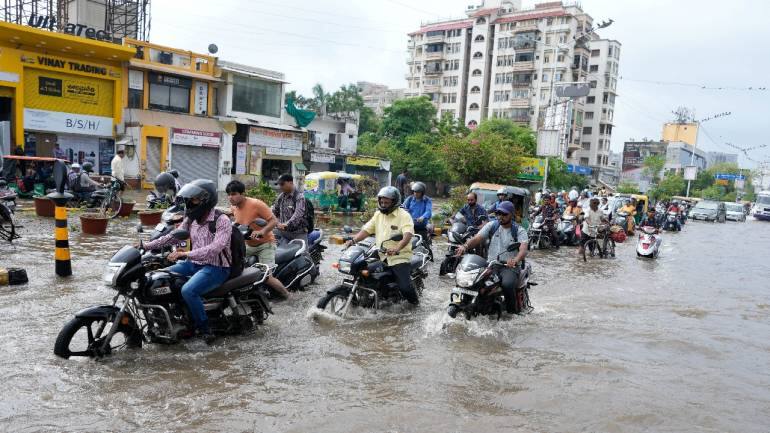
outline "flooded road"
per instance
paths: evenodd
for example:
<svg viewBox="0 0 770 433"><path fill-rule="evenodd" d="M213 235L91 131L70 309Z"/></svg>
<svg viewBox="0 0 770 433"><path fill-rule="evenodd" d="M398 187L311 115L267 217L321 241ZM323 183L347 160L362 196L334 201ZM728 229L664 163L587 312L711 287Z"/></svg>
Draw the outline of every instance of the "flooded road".
<svg viewBox="0 0 770 433"><path fill-rule="evenodd" d="M19 432L58 431L462 432L639 432L643 431L766 432L770 418L770 286L770 224L752 221L726 224L688 223L682 233L664 235L662 256L654 262L636 259L633 239L620 246L615 260L578 260L572 248L530 254L537 286L530 292L534 313L502 321L450 321L444 313L452 280L438 279L438 263L432 266L421 305L415 310L398 306L386 311L357 313L344 322L316 313L312 307L323 292L341 279L329 266L340 254L337 246L328 249L319 282L290 302L276 304L265 326L253 334L219 339L211 348L198 341L172 346L149 345L99 361L57 359L52 352L58 330L81 307L109 303L114 293L99 283L104 264L121 245L135 242L134 222L111 223L111 237L93 237L71 232L74 278L58 281L53 274L53 220L37 223L22 215L22 239L13 247L0 244L0 265L25 267L31 276L29 285L0 288L0 379L4 383L0 409L0 430ZM439 240L433 245L438 258L444 254Z"/></svg>

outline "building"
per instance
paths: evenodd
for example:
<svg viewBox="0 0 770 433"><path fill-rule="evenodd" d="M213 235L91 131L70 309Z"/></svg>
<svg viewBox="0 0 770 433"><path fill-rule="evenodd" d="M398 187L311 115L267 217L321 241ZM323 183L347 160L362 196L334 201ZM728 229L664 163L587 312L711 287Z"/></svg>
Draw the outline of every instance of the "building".
<svg viewBox="0 0 770 433"><path fill-rule="evenodd" d="M577 4L565 4L559 1L536 4L533 9L521 9L521 1L486 0L479 6L469 6L464 18L427 23L418 30L409 34L407 85L405 97L427 95L436 106L439 116L450 114L471 128L490 117L507 118L536 130L544 126L546 108L553 106L551 118L556 118L563 144L563 157L570 164L597 168L608 165L620 54L620 42L600 38L594 31L593 19ZM559 87L576 82L591 84L589 97L566 100L555 95Z"/></svg>
<svg viewBox="0 0 770 433"><path fill-rule="evenodd" d="M229 174L247 183L264 180L274 185L281 174L290 173L297 177L302 177L307 170L303 160L303 150L307 142L307 130L289 122L284 109L285 87L287 83L283 73L221 60L217 63L221 71L221 79L216 88L217 96L216 113L229 135L227 141L233 164L227 170Z"/></svg>
<svg viewBox="0 0 770 433"><path fill-rule="evenodd" d="M91 161L99 174L109 174L111 159L114 153L115 129L123 121L122 96L126 75L122 64L134 56L135 50L118 44L69 34L58 33L27 26L0 21L0 123L6 133L0 135L0 149L9 150L17 145L23 147L26 154L32 156L52 156L57 143L69 161L80 162Z"/></svg>
<svg viewBox="0 0 770 433"><path fill-rule="evenodd" d="M705 151L684 142L670 142L667 147L666 154L666 159L665 170L673 170L681 173L684 167L692 165L697 166L699 171L706 169L708 162L708 157Z"/></svg>
<svg viewBox="0 0 770 433"><path fill-rule="evenodd" d="M641 141L637 141L633 140L624 143L624 149L622 157L620 180L633 182L638 185L641 192L646 192L649 188L651 177L644 172L644 160L651 156L666 156L668 143L663 141L653 141L645 139Z"/></svg>
<svg viewBox="0 0 770 433"><path fill-rule="evenodd" d="M181 183L186 183L198 178L219 179L219 189L224 189L226 179L219 176L232 164L228 146L223 146L225 133L219 121L211 115L216 96L212 97L215 85L221 81L217 76L215 57L126 38L125 44L134 51L134 56L126 63L125 72L127 78L124 89L125 113L123 126L117 130L123 135L118 144L126 147L125 165L127 182L134 187L153 188L154 179L159 173L172 169L178 169Z"/></svg>
<svg viewBox="0 0 770 433"><path fill-rule="evenodd" d="M365 106L371 109L380 117L383 113L385 108L390 106L395 101L404 98L405 93L405 89L390 89L385 85L360 81L357 84Z"/></svg>
<svg viewBox="0 0 770 433"><path fill-rule="evenodd" d="M718 164L729 163L738 164L738 155L733 153L713 152L707 152L707 168Z"/></svg>
<svg viewBox="0 0 770 433"><path fill-rule="evenodd" d="M698 131L699 127L698 123L667 123L663 125L661 137L662 141L677 142L683 142L693 146L697 144Z"/></svg>

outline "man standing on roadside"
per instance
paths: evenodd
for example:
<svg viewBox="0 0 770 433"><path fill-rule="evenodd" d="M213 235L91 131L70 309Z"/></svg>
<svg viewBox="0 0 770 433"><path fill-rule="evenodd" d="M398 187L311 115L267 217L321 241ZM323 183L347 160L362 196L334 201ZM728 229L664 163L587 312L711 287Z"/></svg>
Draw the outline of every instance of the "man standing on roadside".
<svg viewBox="0 0 770 433"><path fill-rule="evenodd" d="M278 178L278 183L281 193L277 198L272 209L272 213L278 218L278 223L276 226L280 232L279 245L283 245L295 239L302 239L307 245L307 224L305 200L304 195L294 186L294 177L290 174L283 174Z"/></svg>
<svg viewBox="0 0 770 433"><path fill-rule="evenodd" d="M113 158L111 162L111 174L114 178L118 179L121 183L120 187L120 191L123 191L125 188L125 171L123 158L125 154L124 148L119 148L116 154Z"/></svg>
<svg viewBox="0 0 770 433"><path fill-rule="evenodd" d="M402 198L406 199L405 198L410 195L407 190L408 180L408 170L404 169L401 174L398 175L396 179L396 186L400 193Z"/></svg>

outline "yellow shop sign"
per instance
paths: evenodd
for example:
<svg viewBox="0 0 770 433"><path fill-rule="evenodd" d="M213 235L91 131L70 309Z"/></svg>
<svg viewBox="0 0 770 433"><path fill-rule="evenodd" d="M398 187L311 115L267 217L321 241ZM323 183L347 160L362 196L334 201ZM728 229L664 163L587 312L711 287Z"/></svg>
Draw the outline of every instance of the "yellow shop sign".
<svg viewBox="0 0 770 433"><path fill-rule="evenodd" d="M113 117L113 107L114 81L68 74L54 71L25 68L24 75L24 86L25 108L108 117Z"/></svg>

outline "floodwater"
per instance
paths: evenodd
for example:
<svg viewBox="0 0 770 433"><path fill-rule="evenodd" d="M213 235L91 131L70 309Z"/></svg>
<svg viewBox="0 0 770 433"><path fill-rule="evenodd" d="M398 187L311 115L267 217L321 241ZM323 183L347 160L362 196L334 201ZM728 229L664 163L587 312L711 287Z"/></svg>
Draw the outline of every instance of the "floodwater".
<svg viewBox="0 0 770 433"><path fill-rule="evenodd" d="M22 216L24 238L11 247L0 245L0 265L26 267L32 281L26 286L0 287L0 374L4 389L0 405L0 430L19 432L58 431L449 432L682 432L764 432L770 420L770 277L767 258L770 251L770 224L758 222L717 224L689 222L682 233L665 234L662 254L655 262L636 259L633 241L619 246L617 259L580 261L571 250L533 252L530 257L539 285L530 292L534 313L506 320L448 321L445 311L451 281L438 278L434 264L421 305L416 309L397 306L383 312L357 312L345 321L314 312L313 306L323 291L341 279L329 266L340 253L336 246L327 251L320 282L291 301L274 305L274 314L255 334L219 339L212 348L196 341L170 346L150 345L97 361L56 359L51 350L60 327L80 308L110 302L113 292L100 284L101 271L109 256L123 244L135 241L134 222L112 223L110 237L91 237L71 232L74 278L61 280L53 276L53 220L36 223ZM433 247L440 258L444 249L438 240Z"/></svg>

